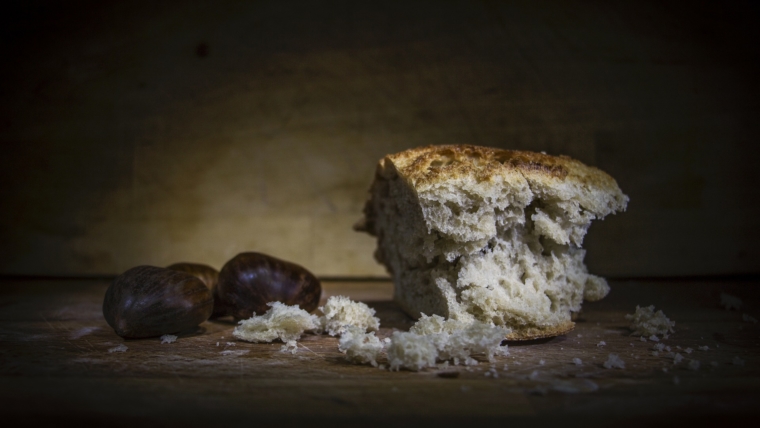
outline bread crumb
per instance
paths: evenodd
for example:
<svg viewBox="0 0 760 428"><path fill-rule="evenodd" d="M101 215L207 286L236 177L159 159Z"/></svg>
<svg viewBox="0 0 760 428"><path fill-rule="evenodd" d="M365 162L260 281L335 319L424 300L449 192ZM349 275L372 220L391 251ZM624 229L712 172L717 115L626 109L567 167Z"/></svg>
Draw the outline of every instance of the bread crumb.
<svg viewBox="0 0 760 428"><path fill-rule="evenodd" d="M709 350L709 346L698 346L698 350L703 351L707 351Z"/></svg>
<svg viewBox="0 0 760 428"><path fill-rule="evenodd" d="M651 305L647 307L641 307L637 305L635 313L626 315L625 318L633 323L629 326L633 332L632 335L650 336L650 340L652 340L651 336L662 335L674 332L675 322L669 320L661 310L654 312L655 306Z"/></svg>
<svg viewBox="0 0 760 428"><path fill-rule="evenodd" d="M583 337L582 334L577 334L578 339L579 338L582 338Z"/></svg>
<svg viewBox="0 0 760 428"><path fill-rule="evenodd" d="M84 336L91 334L91 333L100 329L99 327L83 327L70 334L70 339L74 340L79 339Z"/></svg>
<svg viewBox="0 0 760 428"><path fill-rule="evenodd" d="M687 366L689 370L695 371L699 370L700 366L700 361L692 359L693 360L690 360Z"/></svg>
<svg viewBox="0 0 760 428"><path fill-rule="evenodd" d="M576 366L582 366L583 364L582 360L581 359L576 357L577 358L573 358L572 361Z"/></svg>
<svg viewBox="0 0 760 428"><path fill-rule="evenodd" d="M691 354L693 351L693 349L689 347L688 347L684 350L687 354Z"/></svg>
<svg viewBox="0 0 760 428"><path fill-rule="evenodd" d="M648 340L643 336L641 336L640 339L640 341L645 342Z"/></svg>
<svg viewBox="0 0 760 428"><path fill-rule="evenodd" d="M736 366L743 366L745 365L745 361L739 357L737 356L732 359L732 364Z"/></svg>
<svg viewBox="0 0 760 428"><path fill-rule="evenodd" d="M727 310L739 310L742 304L742 300L736 296L730 295L726 293L721 293L720 298L720 305L724 307Z"/></svg>
<svg viewBox="0 0 760 428"><path fill-rule="evenodd" d="M606 346L606 342L602 340L603 341L598 342L596 346L599 347Z"/></svg>
<svg viewBox="0 0 760 428"><path fill-rule="evenodd" d="M474 354L484 354L490 362L495 355L509 355L507 346L500 346L503 339L511 331L507 328L476 321L468 323L451 319L447 320L438 315L428 316L423 314L417 322L411 327L409 332L394 332L387 350L391 370L398 370L402 368L417 370L434 365L436 360L452 360L456 366L461 360L467 365L478 365L477 361L470 357Z"/></svg>
<svg viewBox="0 0 760 428"><path fill-rule="evenodd" d="M539 359L539 365L543 366L544 364L545 366L545 362L542 358L540 361Z"/></svg>
<svg viewBox="0 0 760 428"><path fill-rule="evenodd" d="M332 336L341 335L349 325L361 328L365 331L377 331L379 328L379 319L375 316L375 310L364 303L353 301L347 297L343 296L330 296L324 306L319 308L324 315L320 318L320 324L325 331Z"/></svg>
<svg viewBox="0 0 760 428"><path fill-rule="evenodd" d="M109 353L122 352L126 352L128 349L127 345L121 344L119 346L113 347L109 349L108 350Z"/></svg>
<svg viewBox="0 0 760 428"><path fill-rule="evenodd" d="M240 321L238 326L234 329L232 335L239 339L250 342L271 342L278 338L284 342L298 340L305 331L319 328L319 321L317 317L301 309L297 305L289 306L279 302L271 302L267 304L271 308L263 315L255 315L249 319Z"/></svg>
<svg viewBox="0 0 760 428"><path fill-rule="evenodd" d="M297 354L297 348L298 350L297 342L294 340L289 340L280 348L280 352L285 353Z"/></svg>
<svg viewBox="0 0 760 428"><path fill-rule="evenodd" d="M231 355L234 356L241 356L249 353L251 351L249 350L224 350L220 352L220 355L227 356Z"/></svg>
<svg viewBox="0 0 760 428"><path fill-rule="evenodd" d="M676 353L673 357L673 362L674 364L678 364L682 362L684 358L680 353Z"/></svg>
<svg viewBox="0 0 760 428"><path fill-rule="evenodd" d="M232 342L226 342L225 346L229 347L230 346L236 346L236 343Z"/></svg>
<svg viewBox="0 0 760 428"><path fill-rule="evenodd" d="M603 364L604 368L610 369L614 368L625 369L625 362L616 355L618 354L610 353L607 359Z"/></svg>
<svg viewBox="0 0 760 428"><path fill-rule="evenodd" d="M745 313L745 314L742 315L742 320L746 322L755 323L759 322L758 321L757 319Z"/></svg>
<svg viewBox="0 0 760 428"><path fill-rule="evenodd" d="M652 350L651 355L657 357L655 356L659 356L659 352L657 351L653 351Z"/></svg>
<svg viewBox="0 0 760 428"><path fill-rule="evenodd" d="M659 338L655 335L651 335L649 338L649 340L655 342L659 342Z"/></svg>
<svg viewBox="0 0 760 428"><path fill-rule="evenodd" d="M435 345L429 336L421 335L410 332L394 332L391 337L391 343L388 347L387 352L391 370L397 371L401 368L405 368L418 371L426 367L430 367L434 366L438 352Z"/></svg>
<svg viewBox="0 0 760 428"><path fill-rule="evenodd" d="M656 343L658 344L654 345L654 349L658 351L662 351L664 350L666 346L662 343Z"/></svg>
<svg viewBox="0 0 760 428"><path fill-rule="evenodd" d="M375 336L375 332L366 333L365 328L358 326L347 326L341 330L343 331L339 340L339 351L346 354L346 359L351 362L358 364L364 364L368 363L375 367L378 366L377 360L384 347L380 339Z"/></svg>
<svg viewBox="0 0 760 428"><path fill-rule="evenodd" d="M168 335L162 335L160 338L161 344L170 344L176 342L178 336L174 335L166 334Z"/></svg>
<svg viewBox="0 0 760 428"><path fill-rule="evenodd" d="M217 347L220 346L220 342L216 342L216 345Z"/></svg>
<svg viewBox="0 0 760 428"><path fill-rule="evenodd" d="M535 371L532 371L529 377L532 380L534 380L538 378L539 376L539 371L537 370L533 370Z"/></svg>

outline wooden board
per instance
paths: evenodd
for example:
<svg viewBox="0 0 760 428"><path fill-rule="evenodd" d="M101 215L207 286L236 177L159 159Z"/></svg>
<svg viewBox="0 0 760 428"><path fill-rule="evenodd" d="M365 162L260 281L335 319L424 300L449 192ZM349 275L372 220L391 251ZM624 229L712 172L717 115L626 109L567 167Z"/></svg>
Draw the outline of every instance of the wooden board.
<svg viewBox="0 0 760 428"><path fill-rule="evenodd" d="M760 292L756 283L681 282L613 282L611 295L599 303L586 304L573 333L553 339L509 344L510 355L496 358L492 365L481 358L478 366L394 372L347 363L337 348L336 337L304 335L295 355L280 352L281 344L251 344L232 339L232 322L205 322L197 331L181 335L174 344L161 344L159 339L125 340L115 335L102 318L101 305L107 281L36 281L0 280L0 400L4 415L30 424L74 420L108 425L252 426L256 421L316 425L400 425L433 422L446 426L485 418L547 424L560 419L588 426L629 421L680 421L713 417L738 419L757 416L760 408L760 326L741 320L744 312L759 319ZM386 282L333 282L324 284L325 296L340 294L363 300L376 309L382 324L379 336L388 337L394 329L406 330L412 323L391 300L392 286ZM651 355L654 343L630 336L624 316L638 305L654 304L676 322L676 333L663 342L687 359L674 366L672 358ZM742 297L745 311L728 311L718 306L721 291ZM605 369L602 364L612 352L624 359L626 369ZM687 364L690 359L700 360L699 370L688 370ZM119 345L127 345L126 352L108 352ZM485 374L493 367L499 377ZM573 358L581 358L582 365L573 364Z"/></svg>

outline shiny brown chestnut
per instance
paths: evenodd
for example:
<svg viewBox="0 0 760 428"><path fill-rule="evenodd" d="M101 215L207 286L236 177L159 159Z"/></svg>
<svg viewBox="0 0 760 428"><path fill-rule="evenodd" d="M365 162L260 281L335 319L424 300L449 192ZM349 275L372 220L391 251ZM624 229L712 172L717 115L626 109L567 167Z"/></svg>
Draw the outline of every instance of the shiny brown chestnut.
<svg viewBox="0 0 760 428"><path fill-rule="evenodd" d="M193 328L208 319L213 309L213 300L212 293L202 281L191 274L170 269L150 266L138 266L128 270L116 278L106 291L103 306L103 313L106 320L119 336L127 338L144 338L179 332Z"/></svg>
<svg viewBox="0 0 760 428"><path fill-rule="evenodd" d="M235 319L248 319L255 313L260 315L269 310L267 303L277 301L289 305L298 305L301 309L311 312L317 308L321 293L321 283L311 272L299 265L256 252L239 253L222 267L214 296L215 303L214 314L232 315Z"/></svg>
<svg viewBox="0 0 760 428"><path fill-rule="evenodd" d="M214 268L204 264L185 262L178 263L175 263L167 267L167 269L188 273L198 278L206 285L208 289L213 291L218 281L219 272Z"/></svg>
<svg viewBox="0 0 760 428"><path fill-rule="evenodd" d="M180 262L166 267L170 269L188 273L193 275L202 280L213 295L218 281L219 273L216 269L204 264L187 262ZM226 315L223 313L217 313L215 304L215 309L209 319L213 319Z"/></svg>

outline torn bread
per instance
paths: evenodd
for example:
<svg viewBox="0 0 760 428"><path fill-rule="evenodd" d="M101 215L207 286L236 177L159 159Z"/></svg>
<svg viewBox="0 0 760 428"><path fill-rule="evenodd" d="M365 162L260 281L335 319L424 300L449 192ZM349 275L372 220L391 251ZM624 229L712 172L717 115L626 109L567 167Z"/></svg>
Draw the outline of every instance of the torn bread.
<svg viewBox="0 0 760 428"><path fill-rule="evenodd" d="M508 339L523 340L563 334L574 327L570 314L579 311L583 300L599 300L608 293L609 287L603 278L589 274L583 262L585 252L581 245L591 221L625 209L628 201L613 178L602 171L565 156L556 157L538 153L461 145L422 147L386 156L379 162L363 218L354 228L378 237L376 259L387 267L394 281L395 299L406 313L418 319L423 312L466 322L477 320L511 328Z"/></svg>

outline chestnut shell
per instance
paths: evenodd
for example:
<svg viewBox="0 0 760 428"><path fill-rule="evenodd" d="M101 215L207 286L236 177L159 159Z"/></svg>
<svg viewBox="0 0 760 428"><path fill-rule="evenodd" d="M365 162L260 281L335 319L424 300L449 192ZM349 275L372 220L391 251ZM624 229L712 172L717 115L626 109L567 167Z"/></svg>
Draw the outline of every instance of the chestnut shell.
<svg viewBox="0 0 760 428"><path fill-rule="evenodd" d="M270 309L267 303L277 301L290 305L298 305L301 309L311 312L317 308L321 294L321 283L311 272L299 265L257 252L247 252L239 254L230 260L222 267L214 296L215 303L214 314L231 315L236 319L247 319L256 314L261 315Z"/></svg>
<svg viewBox="0 0 760 428"><path fill-rule="evenodd" d="M179 263L175 263L167 267L167 269L188 273L197 277L206 285L209 290L213 290L215 287L218 281L219 272L212 267L204 264L187 262L181 262Z"/></svg>
<svg viewBox="0 0 760 428"><path fill-rule="evenodd" d="M207 320L213 309L213 297L206 285L198 278L188 273L152 266L139 266L130 269L117 277L111 284L106 292L103 305L103 313L106 320L119 336L127 338L142 338L180 332L194 327Z"/></svg>

